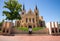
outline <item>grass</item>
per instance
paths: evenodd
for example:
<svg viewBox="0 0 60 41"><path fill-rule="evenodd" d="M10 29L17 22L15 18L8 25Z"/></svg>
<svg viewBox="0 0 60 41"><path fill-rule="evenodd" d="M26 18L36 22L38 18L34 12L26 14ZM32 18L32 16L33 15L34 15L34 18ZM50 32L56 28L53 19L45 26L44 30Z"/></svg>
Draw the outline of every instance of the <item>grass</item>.
<svg viewBox="0 0 60 41"><path fill-rule="evenodd" d="M31 29L34 31L43 30L45 28L43 27L36 27Z"/></svg>
<svg viewBox="0 0 60 41"><path fill-rule="evenodd" d="M17 30L28 31L28 28L26 27L16 27ZM31 29L33 30L31 31L36 31L44 29L44 27L36 27Z"/></svg>
<svg viewBox="0 0 60 41"><path fill-rule="evenodd" d="M28 31L28 28L26 27L17 27L17 30Z"/></svg>

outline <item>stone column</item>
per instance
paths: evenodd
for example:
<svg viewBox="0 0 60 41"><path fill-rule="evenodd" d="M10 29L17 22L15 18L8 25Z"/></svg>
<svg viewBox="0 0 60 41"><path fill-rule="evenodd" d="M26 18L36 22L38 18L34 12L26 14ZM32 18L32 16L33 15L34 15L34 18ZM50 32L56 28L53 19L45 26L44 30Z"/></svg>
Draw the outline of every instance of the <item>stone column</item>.
<svg viewBox="0 0 60 41"><path fill-rule="evenodd" d="M11 27L10 22L7 22L7 27L6 28L8 32L6 33L9 34L10 34L9 29L10 31L10 25Z"/></svg>
<svg viewBox="0 0 60 41"><path fill-rule="evenodd" d="M5 34L6 32L6 30L7 22L4 22L2 26L2 34ZM3 31L4 31L4 32L3 33Z"/></svg>
<svg viewBox="0 0 60 41"><path fill-rule="evenodd" d="M58 22L56 23L57 27L56 25L57 29L58 35L59 33L59 29Z"/></svg>
<svg viewBox="0 0 60 41"><path fill-rule="evenodd" d="M11 22L7 22L7 25L5 31L6 29L6 34L10 34L11 33L11 29L13 25L13 23ZM8 31L8 32L7 33L7 31Z"/></svg>
<svg viewBox="0 0 60 41"><path fill-rule="evenodd" d="M50 34L52 34L52 23L50 21L50 29L49 27L50 31Z"/></svg>
<svg viewBox="0 0 60 41"><path fill-rule="evenodd" d="M55 28L55 22L53 22L54 29L54 33L56 33Z"/></svg>

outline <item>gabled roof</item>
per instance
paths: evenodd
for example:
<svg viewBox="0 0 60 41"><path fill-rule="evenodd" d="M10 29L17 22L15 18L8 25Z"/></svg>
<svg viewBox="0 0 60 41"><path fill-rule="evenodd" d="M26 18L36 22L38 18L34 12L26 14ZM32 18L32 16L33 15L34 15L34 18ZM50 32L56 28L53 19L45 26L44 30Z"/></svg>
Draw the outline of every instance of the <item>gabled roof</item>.
<svg viewBox="0 0 60 41"><path fill-rule="evenodd" d="M26 13L31 14L33 13L31 9Z"/></svg>

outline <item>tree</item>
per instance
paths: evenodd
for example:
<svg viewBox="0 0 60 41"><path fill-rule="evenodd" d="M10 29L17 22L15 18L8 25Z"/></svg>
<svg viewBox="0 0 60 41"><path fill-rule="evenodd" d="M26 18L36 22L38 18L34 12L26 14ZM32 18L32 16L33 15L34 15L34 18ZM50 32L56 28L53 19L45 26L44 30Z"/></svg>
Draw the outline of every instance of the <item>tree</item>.
<svg viewBox="0 0 60 41"><path fill-rule="evenodd" d="M4 4L5 2L5 6L2 7L9 9L8 10L10 11L5 11L7 10L3 11L3 15L7 16L6 17L6 19L10 20L14 21L13 20L17 19L21 19L21 17L19 13L22 9L21 10L22 6L22 5L17 2L19 1L15 0L9 0L6 2L5 0Z"/></svg>

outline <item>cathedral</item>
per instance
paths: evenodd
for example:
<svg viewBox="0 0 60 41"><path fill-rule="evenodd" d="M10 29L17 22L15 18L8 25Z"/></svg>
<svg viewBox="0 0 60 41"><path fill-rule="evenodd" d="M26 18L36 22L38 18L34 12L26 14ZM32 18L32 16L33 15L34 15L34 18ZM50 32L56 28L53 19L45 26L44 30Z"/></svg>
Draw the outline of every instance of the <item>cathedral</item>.
<svg viewBox="0 0 60 41"><path fill-rule="evenodd" d="M27 12L26 13L25 6L23 5L22 11L20 15L21 16L21 20L16 20L15 22L15 26L20 27L33 27L31 28L38 27L45 27L45 22L43 18L43 16L39 16L39 11L36 5L34 11L34 13L31 9Z"/></svg>

